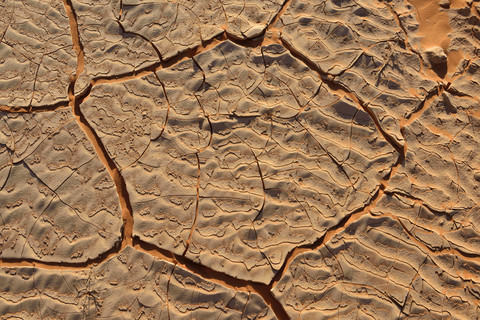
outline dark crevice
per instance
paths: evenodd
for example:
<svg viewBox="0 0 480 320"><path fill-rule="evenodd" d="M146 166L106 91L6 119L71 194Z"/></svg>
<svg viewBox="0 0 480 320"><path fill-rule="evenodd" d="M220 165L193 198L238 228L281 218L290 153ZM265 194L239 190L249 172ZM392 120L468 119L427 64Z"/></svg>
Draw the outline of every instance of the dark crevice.
<svg viewBox="0 0 480 320"><path fill-rule="evenodd" d="M89 85L79 94L75 94L75 84L84 67L84 58L83 47L80 41L74 9L70 0L63 0L70 23L73 46L77 55L77 69L75 74L71 76L68 88L69 100L45 108L39 107L34 110L51 111L58 109L70 107L77 123L81 127L92 144L98 156L105 166L114 182L122 211L123 225L121 231L121 242L119 241L109 250L96 258L82 263L60 262L40 262L34 259L1 259L2 264L16 266L22 265L50 269L64 268L69 269L84 269L103 262L118 254L126 246L131 245L140 250L174 263L212 282L222 284L235 290L254 292L260 295L271 308L278 319L289 319L282 304L273 297L270 286L252 281L242 280L214 270L192 261L184 257L143 242L133 237L133 213L125 182L118 167L108 153L103 143L96 132L83 114L80 106L89 97L94 86L98 84L114 82L136 78L145 74L154 73L160 69L171 67L225 41L230 40L238 44L253 48L261 45L265 34L253 40L240 40L227 36L226 32L207 41L203 41L201 45L181 53L169 59L163 60L157 48L148 39L142 38L150 43L159 56L159 61L143 69L106 77L101 77L91 80ZM21 108L8 108L8 111L25 112L31 111ZM284 6L290 2L285 0ZM119 24L124 32L123 26Z"/></svg>
<svg viewBox="0 0 480 320"><path fill-rule="evenodd" d="M415 236L405 225L401 219L410 220L402 217L396 217L396 219L400 224L408 236L417 243L418 243L420 247L426 249L430 255L441 255L447 253L452 253L456 256L459 256L468 261L479 261L480 255L476 254L469 253L457 248L451 248L453 247L446 248L442 248L438 250L433 250L427 245Z"/></svg>
<svg viewBox="0 0 480 320"><path fill-rule="evenodd" d="M61 109L65 109L70 107L70 101L66 100L64 100L51 105L39 106L0 106L0 111L2 112L15 113L28 113L47 112L56 111Z"/></svg>
<svg viewBox="0 0 480 320"><path fill-rule="evenodd" d="M170 58L158 61L146 67L123 73L109 76L102 76L91 79L89 87L92 87L98 84L125 81L133 78L137 78L159 70L169 68L185 60L192 58L200 53L212 48L227 40L224 34L218 36L203 42L203 44L181 52ZM87 87L80 95L84 96L86 91L91 90ZM160 52L158 52L160 59Z"/></svg>
<svg viewBox="0 0 480 320"><path fill-rule="evenodd" d="M414 48L412 46L409 41L408 33L406 29L403 25L401 21L400 16L390 4L386 1L385 2L386 6L393 16L398 25L402 31L405 37L404 42L407 49L416 54L419 58L423 67L427 65L424 60L420 52Z"/></svg>
<svg viewBox="0 0 480 320"><path fill-rule="evenodd" d="M163 61L157 63L144 69L110 77L103 77L92 80L90 84L78 95L74 99L74 113L76 117L94 145L97 152L100 157L106 164L108 170L114 180L120 200L122 203L122 208L124 223L122 230L122 244L111 250L112 254L118 253L123 248L128 245L133 245L137 249L151 254L155 256L155 252L163 259L176 263L190 271L216 283L220 283L233 288L240 290L259 293L272 309L278 319L289 319L282 305L273 296L269 286L251 281L240 280L209 268L194 262L184 257L148 244L132 237L133 229L133 217L132 210L127 191L125 182L114 162L110 157L100 139L83 115L80 108L80 104L88 98L94 85L102 83L115 82L122 79L137 77L141 74L148 74L153 72L156 75L157 70L170 67L187 59L192 58L210 46L215 46L227 40L228 40L224 34L209 41L204 42L204 45L184 52L170 59ZM258 39L248 43L253 47L259 45ZM74 82L73 80L69 89L73 92ZM105 256L106 259L111 256Z"/></svg>
<svg viewBox="0 0 480 320"><path fill-rule="evenodd" d="M410 120L415 114L422 113L426 109L428 108L430 104L428 103L432 98L437 97L441 95L445 89L444 84L440 84L437 86L432 90L428 92L427 93L425 97L416 109L415 109L409 114L405 117L405 120Z"/></svg>
<svg viewBox="0 0 480 320"><path fill-rule="evenodd" d="M458 230L459 226L457 224L459 223L455 221L455 220L450 212L446 211L442 211L434 208L420 198L414 196L406 192L398 190L387 190L385 193L389 195L397 195L406 198L415 202L419 202L424 207L433 213L437 216L446 216L447 221L452 221L455 226ZM467 211L467 208L463 209Z"/></svg>
<svg viewBox="0 0 480 320"><path fill-rule="evenodd" d="M72 262L66 261L50 262L40 261L35 259L25 258L0 258L0 262L3 267L17 267L22 266L49 269L57 270L61 269L70 270L82 270L87 269L95 265L102 263L116 255L117 255L121 248L121 241L117 241L113 247L107 251L99 255L93 259L89 259L84 262Z"/></svg>
<svg viewBox="0 0 480 320"><path fill-rule="evenodd" d="M91 84L78 96L75 95L75 85L76 81L82 72L84 67L84 54L78 31L77 18L71 0L64 0L65 9L69 18L73 44L77 54L77 73L71 77L71 81L68 88L70 105L75 119L80 127L85 133L95 150L97 155L105 166L115 185L121 208L123 223L121 231L122 244L115 250L118 251L131 243L133 224L133 219L132 210L125 182L116 165L109 155L103 143L83 114L80 107L81 103L88 97L92 88Z"/></svg>
<svg viewBox="0 0 480 320"><path fill-rule="evenodd" d="M259 48L264 44L270 30L279 20L290 4L292 0L284 1L281 8L260 36L253 39L243 39L233 36L226 31L210 40L202 40L202 44L179 53L173 57L164 60L158 48L144 36L125 30L118 19L117 22L124 33L138 36L149 43L158 55L159 61L141 69L110 76L99 77L91 80L89 85L79 94L75 95L75 83L84 66L83 46L80 41L76 17L71 0L63 0L69 17L72 37L77 56L77 72L72 77L68 88L69 102L63 101L51 106L37 107L33 108L33 112L52 111L71 106L75 118L94 147L98 156L106 167L115 184L122 211L123 224L121 232L122 241L117 243L110 250L94 259L81 263L57 262L39 262L33 259L0 259L3 265L25 265L46 268L84 269L103 262L117 254L122 249L129 245L141 251L163 260L168 261L208 280L235 290L254 292L260 295L271 308L278 319L289 319L284 307L273 295L271 290L280 280L287 270L292 260L302 252L316 250L324 245L333 237L363 216L370 213L385 192L389 181L399 167L405 165L406 147L385 131L377 116L367 103L361 100L356 93L335 81L334 77L324 72L311 60L283 39L273 39L284 46L290 53L319 75L324 84L331 90L344 93L369 115L381 135L398 153L397 159L389 171L380 181L378 188L367 202L360 208L346 215L334 226L328 229L323 236L311 243L298 246L288 252L283 264L268 285L252 281L239 279L222 272L217 271L185 257L195 226L198 213L200 165L198 153L196 155L198 164L196 216L192 226L185 251L180 255L145 242L133 235L134 217L125 181L122 176L120 170L108 153L101 139L83 114L80 106L89 96L93 87L98 84L123 81L149 74L153 72L162 86L168 103L164 85L156 74L158 70L171 67L190 58L202 70L193 58L199 54L229 40L238 45L248 48ZM439 86L427 94L427 96L413 112L405 118L408 120L428 107L428 101L436 95L440 95L443 87ZM408 41L407 34L396 12L388 5L406 36L405 45L423 61L421 54L413 50ZM30 112L29 108L0 107L0 111L13 112ZM260 166L254 153L264 190L265 186ZM461 252L464 257L476 258L479 256ZM391 300L397 307L402 308L397 301ZM260 216L265 203L265 193L264 202L258 214ZM343 170L341 165L333 158L331 159Z"/></svg>
<svg viewBox="0 0 480 320"><path fill-rule="evenodd" d="M73 112L80 127L81 127L92 144L97 154L109 173L115 185L120 204L122 211L123 226L122 229L122 244L121 249L132 243L131 242L133 227L133 214L125 182L116 165L109 155L103 143L96 132L87 120L81 111L80 105L88 96L89 90L86 95L73 101Z"/></svg>
<svg viewBox="0 0 480 320"><path fill-rule="evenodd" d="M101 83L123 81L166 68L169 68L185 60L190 59L205 51L210 49L225 41L229 40L234 43L243 47L252 48L260 47L266 38L267 29L273 26L280 18L281 14L283 14L292 0L285 0L277 14L272 20L271 24L267 25L262 34L257 37L250 39L236 37L226 31L208 40L203 40L202 38L201 44L181 52L172 57L164 59L159 50L148 38L137 33L126 31L121 22L117 19L116 21L124 34L131 34L139 37L150 44L159 57L159 61L155 62L148 66L140 69L114 75L108 76L103 76L95 78L90 81L90 87ZM80 47L83 53L83 48L80 44ZM90 90L87 87L84 91ZM86 95L84 93L80 95Z"/></svg>

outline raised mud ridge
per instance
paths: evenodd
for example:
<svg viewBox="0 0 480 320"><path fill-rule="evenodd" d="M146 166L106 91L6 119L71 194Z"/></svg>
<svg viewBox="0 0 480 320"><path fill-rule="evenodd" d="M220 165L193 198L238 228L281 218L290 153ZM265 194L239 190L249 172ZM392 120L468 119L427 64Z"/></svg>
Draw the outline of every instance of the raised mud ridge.
<svg viewBox="0 0 480 320"><path fill-rule="evenodd" d="M479 319L480 315L480 103L477 93L480 80L480 2L469 0L333 0L151 1L129 0L5 0L0 7L0 319L358 319Z"/></svg>

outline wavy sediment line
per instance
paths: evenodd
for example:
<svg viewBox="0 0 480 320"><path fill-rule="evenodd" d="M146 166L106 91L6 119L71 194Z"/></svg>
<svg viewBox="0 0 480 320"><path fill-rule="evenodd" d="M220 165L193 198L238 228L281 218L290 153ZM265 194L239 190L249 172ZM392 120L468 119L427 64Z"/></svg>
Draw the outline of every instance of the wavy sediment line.
<svg viewBox="0 0 480 320"><path fill-rule="evenodd" d="M480 264L480 255L467 252L452 247L446 248L442 248L438 250L432 250L422 242L417 239L411 232L401 221L402 219L409 220L408 218L401 218L397 217L392 214L391 217L398 220L402 225L402 226L412 239L417 245L433 255L439 255L447 253L458 256L467 261L472 261L476 262ZM439 215L444 215L448 217L453 220L453 217L446 212L439 212L432 208L426 203L420 199L412 196L408 194L396 191L389 191L385 194L392 195L397 195L408 199L412 201L417 205L425 208ZM411 221L413 225L417 225L415 223Z"/></svg>
<svg viewBox="0 0 480 320"><path fill-rule="evenodd" d="M267 285L250 281L238 279L223 273L204 266L185 257L157 247L142 241L135 237L133 238L133 247L137 250L147 253L157 258L168 261L202 277L214 283L218 284L236 291L254 292L260 295L275 314L278 319L283 320L288 320L289 318L282 304L274 298L271 291L272 285Z"/></svg>
<svg viewBox="0 0 480 320"><path fill-rule="evenodd" d="M117 255L120 250L120 242L118 242L116 246L112 248L108 251L100 255L96 258L83 262L78 263L66 262L42 262L37 260L22 258L24 259L10 258L0 258L0 267L5 267L9 268L18 267L29 267L45 269L52 270L83 270L88 269L92 267L108 260L112 258Z"/></svg>
<svg viewBox="0 0 480 320"><path fill-rule="evenodd" d="M72 112L77 123L84 132L94 148L96 153L104 165L114 181L122 210L122 214L125 221L128 216L128 200L125 201L126 188L122 188L122 180L112 160L108 157L105 149L98 136L88 123L80 111L79 106L83 99L75 97L74 90L75 82L84 69L84 56L83 47L80 41L76 19L76 15L72 6L71 0L63 0L64 7L69 20L70 30L73 45L77 58L77 64L76 73L71 75L68 90L68 101L63 101L53 105L33 108L29 107L24 108L16 107L1 107L2 111L21 113L44 112L53 111L65 108L71 108ZM85 269L94 265L105 261L115 255L122 249L126 232L123 230L128 230L127 223L124 223L124 227L122 231L122 243L118 242L113 248L93 259L81 263L59 262L44 262L31 259L0 259L0 266L12 267L25 266L49 269L69 269L74 270Z"/></svg>
<svg viewBox="0 0 480 320"><path fill-rule="evenodd" d="M368 203L367 203L361 208L345 216L338 224L326 231L324 235L313 243L297 247L288 253L284 263L269 285L273 288L277 284L287 271L288 266L299 254L310 251L316 250L323 246L335 236L344 230L350 225L365 215L370 213L384 194L391 177L394 176L398 169L403 163L405 159L405 155L399 153L397 160L390 170L380 182L380 186L374 194Z"/></svg>
<svg viewBox="0 0 480 320"><path fill-rule="evenodd" d="M256 47L273 43L282 44L277 34L279 30L274 27L281 17L287 10L292 0L285 0L279 11L272 20L266 27L263 34L253 39L240 39L233 36L225 30L220 34L208 40L202 40L201 44L190 49L180 52L176 55L167 59L163 59L158 49L150 40L145 37L135 33L126 31L121 23L117 21L123 31L142 38L150 44L159 57L159 61L143 68L119 74L91 79L90 84L79 96L87 96L92 87L99 84L114 83L122 82L133 79L139 78L148 74L154 72L171 67L183 61L193 58L199 54L209 50L228 40L245 47ZM75 48L80 48L82 52L82 71L83 69L83 48L80 43ZM71 35L78 40L78 30L75 35ZM76 21L74 27L77 31ZM71 0L63 0L68 2Z"/></svg>
<svg viewBox="0 0 480 320"><path fill-rule="evenodd" d="M161 69L170 67L174 65L190 58L217 45L222 42L217 39L213 39L210 41L189 51L180 54L166 61L162 61L152 66L145 68L140 71L135 71L119 75L91 80L90 84L83 92L76 96L74 93L75 82L77 77L73 77L69 89L69 96L72 109L78 124L83 130L92 144L98 156L107 169L115 184L122 211L123 226L122 231L122 243L118 251L132 244L133 224L133 214L125 182L114 162L109 156L102 142L92 127L85 118L80 109L80 104L88 98L93 87L98 84L113 83L121 82L141 77ZM75 48L82 48L82 46L78 43ZM79 41L79 38L74 37L74 41Z"/></svg>
<svg viewBox="0 0 480 320"><path fill-rule="evenodd" d="M191 58L201 53L211 49L228 39L224 33L211 39L192 49L184 51L173 57L168 59L159 61L149 66L136 70L115 75L95 78L90 81L90 85L78 96L87 96L86 92L91 90L93 86L100 84L117 83L139 78L148 74L164 69L169 68L175 65Z"/></svg>
<svg viewBox="0 0 480 320"><path fill-rule="evenodd" d="M365 215L370 213L376 206L378 202L386 192L385 191L388 186L390 180L396 173L400 166L404 165L407 149L406 143L402 146L393 143L387 139L386 133L384 138L397 150L398 154L397 160L393 165L388 173L380 182L380 186L369 202L363 207L344 217L341 222L334 227L326 231L323 237L312 243L298 247L288 253L284 263L275 276L270 284L272 288L277 284L287 271L288 265L299 255L305 252L316 250L323 246L335 236L344 230L350 225L358 220ZM404 134L404 128L417 119L444 90L443 86L439 86L426 97L420 108L401 121L401 133ZM382 132L380 125L373 116L368 108L363 108L370 116L374 120L378 130ZM423 244L422 243L422 248L428 249L428 252L436 254ZM405 230L412 239L413 236ZM354 100L360 105L360 101ZM338 87L335 83L334 88ZM392 217L398 220L398 217ZM466 255L461 256L465 258Z"/></svg>
<svg viewBox="0 0 480 320"><path fill-rule="evenodd" d="M404 146L400 144L390 135L384 130L375 114L373 112L368 106L368 104L360 100L355 93L340 85L334 82L328 74L324 74L317 66L300 52L296 50L289 44L285 41L281 40L282 45L290 52L293 56L301 61L317 73L328 88L333 92L339 93L342 95L346 96L352 100L363 110L367 113L374 123L377 129L382 136L401 156L405 156Z"/></svg>
<svg viewBox="0 0 480 320"><path fill-rule="evenodd" d="M68 108L70 107L70 101L68 100L66 101L60 101L52 105L39 106L31 107L7 106L0 106L0 111L4 112L13 113L29 113L46 112L50 112Z"/></svg>
<svg viewBox="0 0 480 320"><path fill-rule="evenodd" d="M122 238L122 243L97 259L81 264L61 265L57 263L44 263L22 259L14 260L4 263L9 266L17 266L22 265L53 269L64 268L83 269L106 260L114 256L123 248L132 244L137 250L145 252L151 255L178 265L213 282L235 290L254 292L260 295L272 309L279 319L289 319L284 308L279 301L274 298L271 292L273 282L269 285L239 279L211 269L184 257L148 244L132 237L133 227L133 215L124 179L113 161L109 156L101 140L81 112L80 104L87 99L93 87L98 84L122 82L130 79L137 78L155 71L170 67L210 49L225 41L230 40L245 47L257 47L271 42L282 43L275 35L266 32L273 30L273 26L280 17L286 10L291 0L285 1L279 14L275 17L262 36L252 40L244 40L234 39L225 32L219 36L203 43L195 48L184 52L166 61L161 61L144 69L113 76L93 79L85 91L76 96L74 92L75 81L83 70L84 61L83 50L78 34L75 14L69 1L64 0L72 30L72 37L78 60L77 74L72 77L69 89L69 102L76 120L79 125L83 130L94 147L97 154L107 169L115 184L122 210L123 221ZM285 263L283 269L287 267L289 263Z"/></svg>

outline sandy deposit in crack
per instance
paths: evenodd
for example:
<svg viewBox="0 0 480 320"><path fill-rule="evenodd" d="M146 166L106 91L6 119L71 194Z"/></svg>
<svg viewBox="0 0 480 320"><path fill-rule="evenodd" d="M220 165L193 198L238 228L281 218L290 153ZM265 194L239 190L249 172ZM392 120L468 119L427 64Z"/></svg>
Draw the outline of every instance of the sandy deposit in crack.
<svg viewBox="0 0 480 320"><path fill-rule="evenodd" d="M414 5L418 15L420 26L416 35L421 38L420 43L420 49L423 51L433 47L438 47L442 48L448 59L446 65L435 68L445 69L439 76L447 81L451 81L454 76L460 63L464 58L468 58L470 54L463 51L461 47L454 47L450 46L452 37L456 31L452 29L451 17L449 12L454 10L470 8L472 3L464 0L442 1L424 1L414 0L409 1ZM429 74L434 78L439 75ZM439 3L444 3L443 6Z"/></svg>
<svg viewBox="0 0 480 320"><path fill-rule="evenodd" d="M83 44L81 43L78 31L77 18L70 0L64 0L64 5L69 19L73 45L77 55L77 68L76 73L72 76L69 88L69 98L73 113L78 124L83 130L93 146L100 159L106 168L115 185L121 208L123 221L122 234L122 242L121 249L132 244L132 236L133 220L131 208L123 179L114 163L107 155L105 149L96 132L91 127L85 119L79 108L80 104L87 96L79 97L75 96L74 88L77 80L83 72L85 63L84 58L84 53Z"/></svg>

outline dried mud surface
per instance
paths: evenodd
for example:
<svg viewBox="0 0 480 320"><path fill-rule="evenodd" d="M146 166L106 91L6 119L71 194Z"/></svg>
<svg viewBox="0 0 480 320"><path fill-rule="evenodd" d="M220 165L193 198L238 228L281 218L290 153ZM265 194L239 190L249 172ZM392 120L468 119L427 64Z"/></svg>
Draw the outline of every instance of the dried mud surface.
<svg viewBox="0 0 480 320"><path fill-rule="evenodd" d="M478 319L480 315L480 101L477 94L480 81L480 2L469 0L323 0L207 0L203 1L133 0L2 0L0 8L0 319L407 319Z"/></svg>

